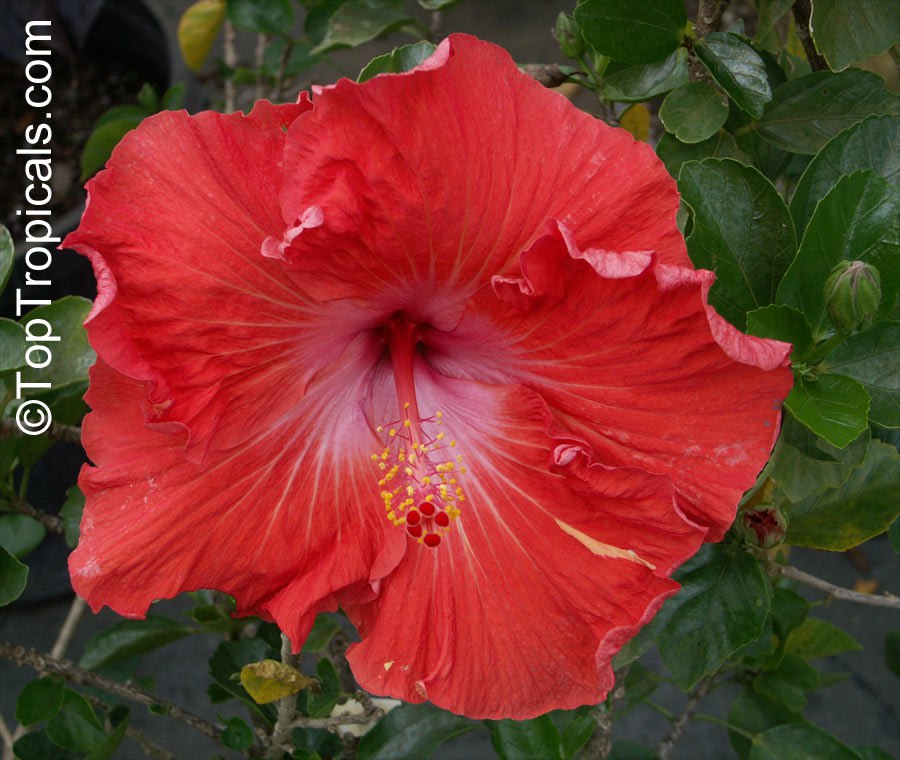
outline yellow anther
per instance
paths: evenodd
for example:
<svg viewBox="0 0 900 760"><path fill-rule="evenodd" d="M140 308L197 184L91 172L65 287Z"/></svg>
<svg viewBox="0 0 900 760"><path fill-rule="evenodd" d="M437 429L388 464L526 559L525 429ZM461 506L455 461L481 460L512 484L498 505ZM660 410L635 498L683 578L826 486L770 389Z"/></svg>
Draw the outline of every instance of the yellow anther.
<svg viewBox="0 0 900 760"><path fill-rule="evenodd" d="M410 402L405 402L404 405L404 410L406 410L410 408L411 404Z"/></svg>
<svg viewBox="0 0 900 760"><path fill-rule="evenodd" d="M406 419L403 424L404 428L408 428L407 429L411 427L411 421L408 419Z"/></svg>
<svg viewBox="0 0 900 760"><path fill-rule="evenodd" d="M443 440L445 436L445 432L441 432L437 434L436 439L437 440Z"/></svg>
<svg viewBox="0 0 900 760"><path fill-rule="evenodd" d="M397 433L396 429L392 428L389 431L389 435L390 437L394 437L398 434Z"/></svg>

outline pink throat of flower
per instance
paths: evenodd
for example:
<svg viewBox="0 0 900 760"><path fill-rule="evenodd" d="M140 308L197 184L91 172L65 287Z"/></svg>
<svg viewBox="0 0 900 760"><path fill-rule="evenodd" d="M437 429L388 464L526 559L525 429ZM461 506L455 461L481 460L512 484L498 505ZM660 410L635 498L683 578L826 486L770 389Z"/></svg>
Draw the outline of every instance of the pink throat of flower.
<svg viewBox="0 0 900 760"><path fill-rule="evenodd" d="M397 527L405 526L407 535L430 548L436 548L461 514L460 504L466 499L457 477L466 471L455 440L448 439L443 429L443 414L439 410L424 418L420 415L415 394L413 354L418 340L417 327L402 319L394 319L386 330L400 413L397 419L376 428L383 444L381 451L372 454L371 458L381 472L378 483L387 518Z"/></svg>

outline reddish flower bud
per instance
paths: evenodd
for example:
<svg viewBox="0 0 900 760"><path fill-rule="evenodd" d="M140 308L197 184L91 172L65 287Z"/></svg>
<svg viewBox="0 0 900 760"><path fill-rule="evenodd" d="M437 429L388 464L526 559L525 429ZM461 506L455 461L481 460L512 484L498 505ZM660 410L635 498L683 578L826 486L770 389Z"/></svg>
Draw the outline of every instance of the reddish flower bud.
<svg viewBox="0 0 900 760"><path fill-rule="evenodd" d="M780 544L784 541L787 525L787 519L781 510L770 504L762 504L747 509L742 512L738 523L740 532L744 540L753 547L764 549L769 549Z"/></svg>

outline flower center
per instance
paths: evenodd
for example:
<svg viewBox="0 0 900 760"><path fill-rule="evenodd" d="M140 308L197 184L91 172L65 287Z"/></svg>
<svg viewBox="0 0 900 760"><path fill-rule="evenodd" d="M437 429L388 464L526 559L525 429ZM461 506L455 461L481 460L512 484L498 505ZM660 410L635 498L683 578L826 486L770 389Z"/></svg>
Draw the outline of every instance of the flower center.
<svg viewBox="0 0 900 760"><path fill-rule="evenodd" d="M376 431L382 440L383 448L370 456L381 472L378 484L388 519L396 526L404 526L408 535L427 547L436 548L461 512L459 505L466 499L457 476L465 473L462 456L456 449L457 441L448 439L442 429L443 415L439 410L429 417L421 417L417 406L413 373L413 354L418 343L416 327L403 320L391 321L387 331L387 340L392 362L400 412L400 418L378 427Z"/></svg>

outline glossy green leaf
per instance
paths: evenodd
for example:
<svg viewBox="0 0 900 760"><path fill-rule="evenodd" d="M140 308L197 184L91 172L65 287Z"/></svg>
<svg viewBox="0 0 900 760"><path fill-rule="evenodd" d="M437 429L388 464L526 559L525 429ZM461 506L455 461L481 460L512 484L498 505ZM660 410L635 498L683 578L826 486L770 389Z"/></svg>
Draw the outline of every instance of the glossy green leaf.
<svg viewBox="0 0 900 760"><path fill-rule="evenodd" d="M14 260L14 243L8 230L4 225L0 224L0 295L4 291L10 277L13 268Z"/></svg>
<svg viewBox="0 0 900 760"><path fill-rule="evenodd" d="M64 749L51 742L45 731L36 731L25 735L18 739L14 745L15 757L19 760L84 760L84 754Z"/></svg>
<svg viewBox="0 0 900 760"><path fill-rule="evenodd" d="M757 168L773 182L777 182L781 175L786 173L791 165L793 160L799 158L798 154L793 154L776 147L759 136L757 132L742 132L734 138L738 148L749 158L749 162Z"/></svg>
<svg viewBox="0 0 900 760"><path fill-rule="evenodd" d="M112 730L107 733L103 741L93 748L86 757L85 760L111 760L119 754L116 751L124 738L130 719L130 713L128 709L121 706L113 709L110 713L110 722L112 725ZM116 721L111 718L118 710L122 710L122 714Z"/></svg>
<svg viewBox="0 0 900 760"><path fill-rule="evenodd" d="M4 548L0 546L0 606L7 605L19 597L23 592L26 586L28 575L28 567L19 561L9 552Z"/></svg>
<svg viewBox="0 0 900 760"><path fill-rule="evenodd" d="M18 559L24 558L40 544L46 534L46 529L40 522L26 515L20 514L5 514L0 516L0 545Z"/></svg>
<svg viewBox="0 0 900 760"><path fill-rule="evenodd" d="M879 54L900 41L900 8L890 0L816 0L812 5L810 25L817 50L826 60L831 70L842 70L852 64L861 62L871 55Z"/></svg>
<svg viewBox="0 0 900 760"><path fill-rule="evenodd" d="M625 0L580 0L574 12L575 19L581 28L586 43L596 51L615 60L635 64L651 63L659 61L674 52L683 38L687 20L684 4L681 0L644 0L638 3Z"/></svg>
<svg viewBox="0 0 900 760"><path fill-rule="evenodd" d="M641 102L667 92L688 82L689 73L687 64L688 54L685 48L680 47L664 60L646 64L626 64L615 62L611 63L604 74L599 95L605 99L620 102Z"/></svg>
<svg viewBox="0 0 900 760"><path fill-rule="evenodd" d="M900 490L900 455L895 447L874 439L869 443L866 457L841 486L788 506L789 524L786 538L790 544L837 551L847 550L885 531L900 512L900 504L895 496Z"/></svg>
<svg viewBox="0 0 900 760"><path fill-rule="evenodd" d="M790 723L777 726L755 736L748 760L824 760L860 760L856 752L842 743L837 739L816 726L797 723Z"/></svg>
<svg viewBox="0 0 900 760"><path fill-rule="evenodd" d="M884 647L885 661L889 669L900 679L900 631L893 631L887 634Z"/></svg>
<svg viewBox="0 0 900 760"><path fill-rule="evenodd" d="M21 725L28 726L42 720L48 720L56 715L63 703L65 688L63 680L57 677L42 677L30 682L20 693L16 702L15 718Z"/></svg>
<svg viewBox="0 0 900 760"><path fill-rule="evenodd" d="M848 651L857 651L863 648L849 633L824 620L816 618L807 618L801 625L791 632L786 645L786 652L806 660L828 657Z"/></svg>
<svg viewBox="0 0 900 760"><path fill-rule="evenodd" d="M806 692L817 688L820 684L820 674L797 655L786 655L777 668L760 672L753 681L753 689L770 700L782 704L791 712L800 712L807 703Z"/></svg>
<svg viewBox="0 0 900 760"><path fill-rule="evenodd" d="M290 0L227 0L227 11L229 19L236 28L276 35L290 35L294 22L294 12Z"/></svg>
<svg viewBox="0 0 900 760"><path fill-rule="evenodd" d="M777 23L785 14L791 10L794 0L756 0L757 14L757 18L756 33L753 39L753 43L763 43L772 31Z"/></svg>
<svg viewBox="0 0 900 760"><path fill-rule="evenodd" d="M801 177L791 201L791 212L798 234L802 234L818 203L844 175L861 170L870 169L896 186L900 174L900 118L893 116L872 116L840 133L827 143L809 164Z"/></svg>
<svg viewBox="0 0 900 760"><path fill-rule="evenodd" d="M745 687L735 700L728 715L728 723L746 733L758 734L776 726L792 723L804 723L801 713L787 710L784 705L773 701L751 688ZM750 739L737 731L729 731L729 739L739 757L745 758L750 750L752 743Z"/></svg>
<svg viewBox="0 0 900 760"><path fill-rule="evenodd" d="M842 178L820 202L808 225L796 256L778 288L777 302L802 311L810 323L815 339L821 339L833 330L827 315L823 286L832 268L842 260L862 260L884 270L882 277L883 301L892 303L900 286L900 246L896 221L900 212L900 191L872 171L861 171Z"/></svg>
<svg viewBox="0 0 900 760"><path fill-rule="evenodd" d="M101 744L106 737L103 727L91 704L81 695L66 688L64 695L63 703L60 709L47 725L47 736L56 745L73 751L89 751Z"/></svg>
<svg viewBox="0 0 900 760"><path fill-rule="evenodd" d="M357 760L392 760L397 757L412 760L426 760L446 741L476 728L478 724L470 720L439 709L427 703L419 704L405 704L391 711L378 722L360 741L357 748Z"/></svg>
<svg viewBox="0 0 900 760"><path fill-rule="evenodd" d="M561 760L573 760L590 739L597 725L594 715L595 708L591 706L584 706L573 710L551 712L550 716L559 731L560 741L560 754Z"/></svg>
<svg viewBox="0 0 900 760"><path fill-rule="evenodd" d="M81 175L82 182L87 179L103 168L109 159L113 150L127 133L138 126L145 117L145 113L140 115L134 115L109 121L91 132L83 148L80 161Z"/></svg>
<svg viewBox="0 0 900 760"><path fill-rule="evenodd" d="M740 328L745 329L747 312L772 303L779 283L796 253L796 240L787 207L771 183L755 169L728 159L707 159L701 162L690 162L683 165L678 184L683 200L693 211L693 229L687 240L688 252L696 267L714 270L717 279L710 291L709 301L721 315Z"/></svg>
<svg viewBox="0 0 900 760"><path fill-rule="evenodd" d="M191 629L172 619L161 616L148 616L143 620L125 620L93 636L86 646L79 663L82 668L93 669L102 668L145 653L183 638L191 633Z"/></svg>
<svg viewBox="0 0 900 760"><path fill-rule="evenodd" d="M735 652L758 637L763 628L770 606L769 587L757 561L737 547L717 544L706 546L675 575L683 587L676 596L666 602L661 612L661 628L657 636L657 646L664 663L684 689L688 689L702 677L715 672Z"/></svg>
<svg viewBox="0 0 900 760"><path fill-rule="evenodd" d="M225 728L221 736L222 743L228 748L239 751L248 749L253 745L254 739L254 735L252 729L244 720L239 717L225 718L219 715L219 719L225 724Z"/></svg>
<svg viewBox="0 0 900 760"><path fill-rule="evenodd" d="M421 41L416 43L395 48L389 53L376 57L365 66L357 78L357 82L362 82L382 73L399 73L408 71L420 65L432 55L436 48L435 44L425 41Z"/></svg>
<svg viewBox="0 0 900 760"><path fill-rule="evenodd" d="M755 126L760 135L780 148L797 153L814 154L840 131L873 114L897 114L900 110L900 97L887 90L883 79L876 74L859 70L850 70L837 74L825 71L818 71L788 82L776 88L762 118Z"/></svg>
<svg viewBox="0 0 900 760"><path fill-rule="evenodd" d="M328 658L323 657L318 661L316 669L316 677L320 684L320 689L311 689L307 691L307 712L312 717L325 717L329 715L341 696L342 691L339 677L334 666Z"/></svg>
<svg viewBox="0 0 900 760"><path fill-rule="evenodd" d="M812 432L838 448L844 448L868 427L867 414L870 402L868 394L861 384L850 378L833 374L823 374L812 380L798 378L784 403L796 419Z"/></svg>
<svg viewBox="0 0 900 760"><path fill-rule="evenodd" d="M0 377L12 373L26 365L25 355L26 345L24 329L20 324L10 319L0 318Z"/></svg>
<svg viewBox="0 0 900 760"><path fill-rule="evenodd" d="M37 369L27 368L22 373L23 382L50 382L55 392L69 385L87 382L89 369L96 359L95 354L88 341L83 324L91 308L91 303L88 299L77 296L67 296L54 301L51 305L37 307L22 318L21 322L27 329L30 322L33 336L43 335L46 328L36 323L38 319L46 321L52 328L52 336L58 336L59 340L36 341L32 343L45 345L52 351L52 358L46 367ZM41 363L43 358L35 355L34 362Z"/></svg>
<svg viewBox="0 0 900 760"><path fill-rule="evenodd" d="M870 437L866 430L847 446L841 449L836 449L820 439L788 414L783 422L781 439L777 447L769 474L790 502L796 502L822 492L829 488L836 488L846 481L854 467L863 461Z"/></svg>
<svg viewBox="0 0 900 760"><path fill-rule="evenodd" d="M754 310L747 313L747 332L752 335L784 341L793 344L795 352L803 352L809 350L813 344L810 326L803 314L795 309L784 305L772 304Z"/></svg>
<svg viewBox="0 0 900 760"><path fill-rule="evenodd" d="M667 132L663 134L657 144L656 150L659 157L664 163L671 176L677 179L683 164L689 161L700 161L706 158L730 158L746 165L752 164L750 158L739 148L732 135L724 129L720 130L710 138L697 143L683 143L672 134Z"/></svg>
<svg viewBox="0 0 900 760"><path fill-rule="evenodd" d="M66 499L59 513L64 522L64 533L66 544L71 548L76 548L80 534L80 525L85 504L85 496L77 484L70 487L66 492Z"/></svg>
<svg viewBox="0 0 900 760"><path fill-rule="evenodd" d="M881 426L895 428L900 427L900 322L883 322L862 333L852 337L832 351L826 359L825 368L830 372L854 378L864 386L871 397L870 420Z"/></svg>
<svg viewBox="0 0 900 760"><path fill-rule="evenodd" d="M402 0L347 0L328 18L324 37L310 53L316 55L343 47L354 47L412 22L405 9Z"/></svg>
<svg viewBox="0 0 900 760"><path fill-rule="evenodd" d="M556 726L548 715L542 715L534 719L521 721L505 720L487 722L494 748L500 760L529 760L536 758L558 759L560 755L560 737Z"/></svg>
<svg viewBox="0 0 900 760"><path fill-rule="evenodd" d="M725 32L712 32L701 39L694 45L694 51L716 81L740 108L755 118L762 117L765 106L773 97L768 81L765 63L752 47L735 35Z"/></svg>
<svg viewBox="0 0 900 760"><path fill-rule="evenodd" d="M660 108L659 116L667 131L675 135L683 143L697 143L711 138L724 124L728 116L728 109L718 92L710 85L704 82L689 82L670 92Z"/></svg>

